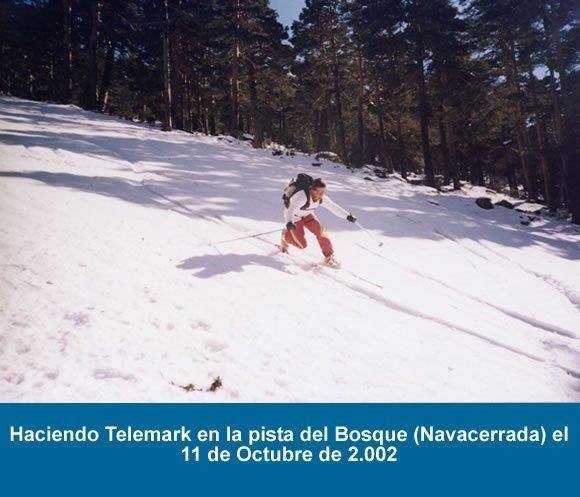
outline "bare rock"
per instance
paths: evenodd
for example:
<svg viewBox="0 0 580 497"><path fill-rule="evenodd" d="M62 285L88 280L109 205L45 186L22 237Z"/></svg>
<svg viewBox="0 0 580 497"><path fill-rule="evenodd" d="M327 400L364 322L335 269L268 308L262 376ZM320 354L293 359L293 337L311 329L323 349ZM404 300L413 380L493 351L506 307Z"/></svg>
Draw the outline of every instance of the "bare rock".
<svg viewBox="0 0 580 497"><path fill-rule="evenodd" d="M514 205L508 201L504 199L501 200L495 203L496 206L505 207L503 208L513 209L514 207Z"/></svg>
<svg viewBox="0 0 580 497"><path fill-rule="evenodd" d="M486 197L480 197L476 199L475 203L481 208L487 210L493 209L494 207L492 202L490 198Z"/></svg>

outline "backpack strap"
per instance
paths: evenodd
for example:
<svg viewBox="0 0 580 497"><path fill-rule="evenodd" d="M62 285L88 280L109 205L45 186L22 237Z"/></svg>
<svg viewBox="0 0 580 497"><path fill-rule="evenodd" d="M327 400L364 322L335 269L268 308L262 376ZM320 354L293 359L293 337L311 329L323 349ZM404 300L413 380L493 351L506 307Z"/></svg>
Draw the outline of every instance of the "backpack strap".
<svg viewBox="0 0 580 497"><path fill-rule="evenodd" d="M302 190L306 196L306 202L301 208L302 210L307 209L310 205L310 198L311 200L310 194L310 190L311 189L307 188Z"/></svg>
<svg viewBox="0 0 580 497"><path fill-rule="evenodd" d="M301 208L302 210L307 209L310 205L311 197L310 193L310 189L305 189L303 190L306 196L306 202ZM319 201L320 205L321 204L323 203L323 199L322 197Z"/></svg>

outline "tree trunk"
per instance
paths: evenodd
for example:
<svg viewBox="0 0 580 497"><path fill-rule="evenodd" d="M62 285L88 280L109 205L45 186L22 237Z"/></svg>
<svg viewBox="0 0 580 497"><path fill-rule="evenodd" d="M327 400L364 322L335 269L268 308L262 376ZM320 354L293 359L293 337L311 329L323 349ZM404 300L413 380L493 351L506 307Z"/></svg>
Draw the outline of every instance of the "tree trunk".
<svg viewBox="0 0 580 497"><path fill-rule="evenodd" d="M537 145L544 193L544 198L547 206L551 211L555 208L552 193L552 189L550 169L547 150L546 131L546 127L544 117L538 99L536 89L535 78L531 64L528 69L529 85L529 89L534 110Z"/></svg>
<svg viewBox="0 0 580 497"><path fill-rule="evenodd" d="M84 102L84 108L91 110L97 110L98 106L97 93L97 60L98 38L98 34L100 19L100 4L98 0L90 0L90 31L87 48L87 74L85 95Z"/></svg>
<svg viewBox="0 0 580 497"><path fill-rule="evenodd" d="M365 160L364 137L364 118L363 114L364 108L364 70L362 50L359 46L357 50L357 60L358 82L357 120L357 137L358 141L357 154L357 165L362 166Z"/></svg>
<svg viewBox="0 0 580 497"><path fill-rule="evenodd" d="M235 23L234 42L232 47L231 60L230 93L230 114L229 131L232 136L239 137L241 126L241 120L239 104L240 82L239 72L240 58L240 47L239 34L241 19L240 0L234 0L234 9Z"/></svg>
<svg viewBox="0 0 580 497"><path fill-rule="evenodd" d="M515 177L514 170L513 166L510 160L508 155L506 155L505 160L505 165L506 177L508 182L510 194L511 198L519 198L518 184Z"/></svg>
<svg viewBox="0 0 580 497"><path fill-rule="evenodd" d="M392 168L392 164L387 162L387 146L386 142L384 124L384 120L381 112L378 112L377 115L379 130L379 163L381 167L386 168L388 167L390 173L393 172Z"/></svg>
<svg viewBox="0 0 580 497"><path fill-rule="evenodd" d="M200 92L200 86L199 78L195 78L195 81L188 80L187 84L187 119L189 122L189 129L192 133L199 130L197 119L194 106L197 100L197 96ZM194 85L193 87L190 85Z"/></svg>
<svg viewBox="0 0 580 497"><path fill-rule="evenodd" d="M447 142L447 131L445 123L445 119L443 106L441 106L438 118L438 125L440 142L440 146L443 159L443 184L448 185L450 181L451 177L450 154Z"/></svg>
<svg viewBox="0 0 580 497"><path fill-rule="evenodd" d="M230 134L235 137L239 137L240 125L239 94L240 87L239 82L239 45L237 42L233 50L232 60L230 86L231 84L230 93L231 102L230 129Z"/></svg>
<svg viewBox="0 0 580 497"><path fill-rule="evenodd" d="M461 188L460 178L458 166L457 149L455 126L454 120L449 115L444 115L445 123L444 127L446 134L446 143L449 165L449 173L453 182L453 190L460 190Z"/></svg>
<svg viewBox="0 0 580 497"><path fill-rule="evenodd" d="M51 52L51 57L49 67L49 99L52 101L56 101L58 97L57 85L57 81L55 79L55 69L54 71L55 65L59 62L55 58L55 54Z"/></svg>
<svg viewBox="0 0 580 497"><path fill-rule="evenodd" d="M514 99L513 110L513 122L517 143L520 162L526 185L528 197L528 201L535 202L537 198L537 191L535 174L529 159L529 141L525 124L525 118L523 96L518 82L519 74L515 51L513 47L513 41L509 40L509 36L506 35L507 41L503 41L502 46L505 61L507 81Z"/></svg>
<svg viewBox="0 0 580 497"><path fill-rule="evenodd" d="M203 128L203 117L202 115L203 103L201 95L201 92L198 91L195 98L195 114L196 126L195 124L196 131L202 130Z"/></svg>
<svg viewBox="0 0 580 497"><path fill-rule="evenodd" d="M431 155L429 137L428 104L426 92L426 88L424 68L424 48L421 34L419 35L416 59L417 76L418 84L419 102L420 124L422 149L424 161L425 182L428 186L435 187L435 178Z"/></svg>
<svg viewBox="0 0 580 497"><path fill-rule="evenodd" d="M314 109L312 119L313 117L313 129L312 144L314 151L318 151L319 130L320 128L320 117L321 113L319 109Z"/></svg>
<svg viewBox="0 0 580 497"><path fill-rule="evenodd" d="M338 130L338 137L337 135L339 151L343 163L348 164L348 160L346 146L346 139L342 105L342 95L340 77L340 69L335 36L332 33L331 41L333 61L332 66L333 85L334 89L335 99L336 119Z"/></svg>
<svg viewBox="0 0 580 497"><path fill-rule="evenodd" d="M192 132L191 123L191 82L188 77L185 76L183 82L182 107L182 112L183 128L185 131Z"/></svg>
<svg viewBox="0 0 580 497"><path fill-rule="evenodd" d="M401 158L401 175L403 179L407 179L408 165L408 160L405 141L404 136L402 130L401 115L400 108L397 117L397 140L399 143L399 147Z"/></svg>
<svg viewBox="0 0 580 497"><path fill-rule="evenodd" d="M473 127L470 123L468 123L467 130L469 176L465 175L466 179L468 177L473 184L480 186L485 186L485 181L483 172L482 161L480 153L480 146L476 141L474 136ZM459 170L456 159L454 159L453 172L455 184L455 181L459 182L460 176Z"/></svg>
<svg viewBox="0 0 580 497"><path fill-rule="evenodd" d="M72 13L72 0L62 0L63 14L63 29L62 52L62 71L61 76L62 80L61 87L61 101L64 103L70 103L72 98L72 52L71 35Z"/></svg>
<svg viewBox="0 0 580 497"><path fill-rule="evenodd" d="M316 152L324 151L328 149L328 108L323 108L318 111L319 115L317 127L316 131L315 148Z"/></svg>
<svg viewBox="0 0 580 497"><path fill-rule="evenodd" d="M555 68L554 57L552 53L552 25L546 12L543 18L543 24L546 37L547 61L550 95L552 103L557 140L558 147L560 155L560 170L561 182L558 203L562 204L566 202L566 183L565 179L567 174L568 153L565 141L565 125L562 113L561 106L554 74Z"/></svg>
<svg viewBox="0 0 580 497"><path fill-rule="evenodd" d="M536 114L536 132L540 164L542 175L544 194L546 204L549 210L555 210L556 205L553 193L553 184L551 170L548 158L546 125L543 117L538 111Z"/></svg>
<svg viewBox="0 0 580 497"><path fill-rule="evenodd" d="M426 184L433 187L435 186L435 178L430 149L429 134L428 111L428 107L425 86L424 73L421 60L421 67L419 70L419 105L420 119L421 141L424 160L424 169Z"/></svg>
<svg viewBox="0 0 580 497"><path fill-rule="evenodd" d="M181 6L182 0L172 0L172 4L171 21L169 37L169 51L171 75L171 102L172 126L176 129L184 130L184 92L183 77L181 65L182 57L181 19L182 13Z"/></svg>
<svg viewBox="0 0 580 497"><path fill-rule="evenodd" d="M164 0L163 34L163 63L164 85L164 116L162 129L165 131L172 131L172 109L171 76L170 53L170 25L169 0Z"/></svg>
<svg viewBox="0 0 580 497"><path fill-rule="evenodd" d="M537 198L537 192L534 174L528 156L529 144L524 122L523 107L521 101L517 101L515 105L514 125L516 136L516 140L518 147L518 153L527 189L528 197L528 201L535 202Z"/></svg>
<svg viewBox="0 0 580 497"><path fill-rule="evenodd" d="M560 175L562 179L562 183L560 187L559 203L566 203L566 187L564 181L566 176L568 157L567 151L564 142L564 124L561 111L559 98L555 80L553 67L550 64L549 69L549 80L550 94L552 103L557 139L557 143L560 155Z"/></svg>
<svg viewBox="0 0 580 497"><path fill-rule="evenodd" d="M209 115L209 130L211 135L216 135L217 133L215 114L215 105L214 98L213 94L210 88L210 93L208 98L209 102L209 107L208 111Z"/></svg>
<svg viewBox="0 0 580 497"><path fill-rule="evenodd" d="M99 95L98 108L99 112L104 112L108 99L108 94L113 72L114 62L114 56L116 48L116 40L109 40L107 46L107 51L105 57L103 72L99 89Z"/></svg>
<svg viewBox="0 0 580 497"><path fill-rule="evenodd" d="M251 133L255 136L252 142L252 146L255 148L261 148L263 144L263 123L259 106L257 85L255 68L252 62L249 62L248 66L250 98Z"/></svg>
<svg viewBox="0 0 580 497"><path fill-rule="evenodd" d="M555 65L558 75L560 84L561 102L560 108L561 114L560 119L561 141L562 154L564 158L563 163L562 180L564 187L563 189L565 202L572 214L573 223L580 224L580 195L577 194L580 190L580 165L575 154L575 149L571 135L571 130L572 118L569 113L572 104L569 99L569 90L568 77L565 65L560 32L561 32L561 23L557 17L556 6L554 0L550 1L552 22L552 37L554 41L555 49Z"/></svg>
<svg viewBox="0 0 580 497"><path fill-rule="evenodd" d="M571 117L568 115L571 103L569 99L569 86L562 46L561 34L562 22L558 17L557 6L555 0L549 0L549 27L544 15L544 24L548 37L548 50L549 56L548 61L550 69L551 85L553 92L554 110L560 145L561 153L562 179L562 198L572 215L572 221L580 225L580 195L576 192L580 191L580 166L570 134ZM561 94L559 99L555 88L553 71L554 67L558 72ZM554 48L552 55L551 44Z"/></svg>

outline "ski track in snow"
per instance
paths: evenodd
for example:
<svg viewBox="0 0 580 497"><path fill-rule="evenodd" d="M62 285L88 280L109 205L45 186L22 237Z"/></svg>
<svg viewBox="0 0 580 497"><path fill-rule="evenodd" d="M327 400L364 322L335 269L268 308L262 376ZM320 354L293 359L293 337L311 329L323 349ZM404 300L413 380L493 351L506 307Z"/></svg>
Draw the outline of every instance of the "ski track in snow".
<svg viewBox="0 0 580 497"><path fill-rule="evenodd" d="M424 313L415 308L394 301L368 288L365 288L359 284L346 281L345 279L327 272L333 270L324 268L319 268L322 275L326 278L345 286L354 291L376 302L392 309L427 321L436 323L446 328L464 333L484 341L490 344L504 349L514 353L539 362L546 362L543 358L539 356L490 338L476 331L426 313ZM569 337L575 336L566 330L558 329L554 328L521 315L507 311L476 298L473 300L503 312L507 315L519 319L532 326ZM580 378L580 372L555 363L551 364L570 374L576 378ZM369 282L371 285L378 286L377 284ZM354 276L364 281L365 280L355 275ZM307 266L302 268L308 270Z"/></svg>
<svg viewBox="0 0 580 497"><path fill-rule="evenodd" d="M391 300L373 290L347 280L335 274L337 270L320 266L314 266L317 270L317 274L345 286L371 300L397 311L422 319L439 324L446 328L464 333L482 340L490 344L504 349L532 360L540 362L545 362L544 358L488 337L476 331L426 313L422 312L415 308ZM522 321L531 326L569 338L577 339L578 337L571 331L545 323L490 303L449 286L438 280L410 270L415 274L428 279L479 303L490 307L511 317ZM357 279L382 290L384 287L377 283L368 280L343 267L339 272L345 272ZM580 378L580 371L552 362L553 366L561 369L575 378ZM228 226L240 233L249 234L247 230L229 223ZM390 260L360 245L364 250L380 257L389 262ZM274 245L262 237L256 237L252 240L259 240L269 245ZM303 263L299 265L305 272L313 268ZM281 254L280 257L289 257L289 254ZM309 254L299 254L305 259ZM453 238L441 235L457 243ZM291 258L295 261L299 256Z"/></svg>
<svg viewBox="0 0 580 497"><path fill-rule="evenodd" d="M477 240L476 243L487 251L511 266L517 266L525 273L541 280L555 289L560 293L575 307L580 311L580 296L572 289L562 282L548 275L542 274L526 267L522 264L494 250ZM466 246L452 236L444 233L440 230L436 228L432 231L441 237L450 241L456 244L464 250L483 260L488 263L495 263L490 258L471 248ZM424 225L424 224L409 217L397 214L397 216L408 220L416 224ZM564 330L562 334L566 336L577 337L571 332ZM530 319L530 325L533 321L537 323L540 321ZM550 327L554 330L558 330L559 328ZM513 317L518 317L516 312ZM559 334L560 331L553 331Z"/></svg>
<svg viewBox="0 0 580 497"><path fill-rule="evenodd" d="M487 251L511 265L516 265L524 272L542 280L550 285L554 288L572 303L580 311L580 296L572 289L562 282L548 275L542 274L533 270L528 268L519 262L512 259L492 249L488 246L477 239L476 243ZM487 257L477 251L467 247L453 237L435 228L433 231L442 237L450 240L456 243L464 249L476 256L491 262ZM410 218L405 218L419 224L421 223ZM580 248L579 250L579 258L580 256Z"/></svg>
<svg viewBox="0 0 580 497"><path fill-rule="evenodd" d="M497 257L504 260L509 264L518 266L525 273L541 280L555 289L560 293L574 306L580 311L580 296L563 282L548 275L540 273L526 267L522 264L494 250L478 241L479 244Z"/></svg>
<svg viewBox="0 0 580 497"><path fill-rule="evenodd" d="M363 246L358 245L364 250L370 253L415 275L433 282L451 291L484 305L492 308L510 317L520 320L529 325L551 333L574 339L580 339L576 334L569 330L549 324L544 322L524 315L499 305L492 303L447 284L440 280L402 265L397 262Z"/></svg>
<svg viewBox="0 0 580 497"><path fill-rule="evenodd" d="M567 273L561 269L558 277L550 275L544 270L531 268L507 255L513 252L501 252L478 239L473 240L484 252L467 245L468 230L458 237L456 231L472 224L474 217L466 207L471 207L469 198L438 195L437 202L420 197L432 191L421 187L412 187L398 181L386 181L367 182L325 161L321 172L328 179L330 190L336 189L342 203L356 211L357 203L367 203L370 207L359 211L359 218L372 221L370 231L376 231L380 225L398 218L404 221L392 225L400 239L381 234L386 245L390 240L392 246L406 247L400 256L390 248L389 257L356 241L357 231L343 257L343 268L338 270L325 267L319 263L320 259L308 250L287 255L273 250L274 244L269 238L262 236L233 242L230 246L220 248L212 242L217 233L222 240L235 235L250 235L263 226L272 227L269 214L265 224L238 215L235 222L231 214L226 215L200 212L202 208L187 183L179 184L173 175L171 164L183 152L163 153L173 148L172 139L182 151L184 142L188 142L194 155L198 142L204 154L212 154L225 165L229 153L245 165L236 165L240 169L221 170L218 176L235 178L243 184L244 175L251 175L257 169L268 178L271 173L282 188L284 179L289 179L302 169L309 169L309 157L299 154L293 159L276 159L271 157L268 151L254 150L234 142L179 133L165 134L142 125L135 125L65 107L1 98L0 103L0 115L10 116L14 109L43 109L30 112L31 124L7 125L0 129L0 144L9 159L16 158L25 166L11 178L16 166L2 159L0 173L5 170L10 174L0 178L0 186L25 185L19 178L27 175L26 161L33 161L37 170L43 163L49 172L54 166L74 169L80 159L78 154L71 156L69 151L78 146L80 155L97 171L84 177L90 179L91 190L82 195L91 195L92 185L102 185L105 194L109 194L107 179L118 177L104 169L116 167L116 171L128 171L139 179L134 183L142 188L143 195L128 189L129 201L146 205L151 195L159 200L159 205L197 223L210 223L213 229L195 234L194 253L204 254L204 245L224 261L232 260L233 273L217 272L224 282L221 286L211 283L213 271L208 271L206 291L210 300L200 295L208 313L214 313L216 323L192 320L190 327L199 334L201 342L183 335L184 355L194 362L196 371L201 365L205 373L198 377L184 376L189 367L182 359L169 357L173 369L180 374L171 373L166 366L159 366L160 381L150 379L154 384L149 390L142 377L148 369L156 370L155 366L136 370L126 364L122 358L126 353L125 338L135 345L134 337L112 336L111 341L118 350L118 359L113 355L96 362L91 374L94 383L87 382L79 371L67 376L67 363L46 353L42 355L47 364L29 362L31 371L27 374L16 357L28 356L32 347L28 344L34 335L35 328L27 323L35 320L31 315L22 315L9 296L4 316L0 313L1 322L9 320L13 330L22 323L26 332L20 339L13 334L0 334L0 359L10 357L14 364L4 362L0 367L0 398L7 400L17 399L34 400L34 392L43 392L41 399L74 400L92 395L105 400L150 399L197 400L274 400L364 399L381 401L402 399L429 400L476 399L497 400L533 400L542 399L567 400L580 398L579 338L575 324L580 324L580 299L572 284L561 279ZM299 293L304 292L319 301L320 306L333 305L320 299L327 294L327 301L337 300L338 296L352 294L353 298L346 298L339 307L328 309L329 317L325 318L329 330L322 329L312 335L311 350L316 350L324 365L324 355L335 349L327 345L338 339L334 366L318 370L319 382L310 374L304 377L299 368L308 368L299 355L287 354L272 377L271 358L278 352L268 343L257 338L265 332L259 329L248 329L244 323L255 321L251 313L238 319L240 339L257 340L256 361L263 363L246 372L245 344L237 341L232 332L219 331L218 321L228 318L228 305L222 304L212 310L211 294L219 289L220 298L230 299L227 293L228 284L238 290L246 285L260 285L260 275L266 276L259 264L269 261L283 274L294 279L285 283ZM488 282L498 278L502 270L513 275L515 271L532 278L549 291L554 291L566 301L568 308L562 303L557 304L555 295L545 293L544 297L551 299L552 305L558 305L558 321L567 325L530 316L513 306L501 305L475 293L478 288L460 289L445 278L408 266L406 253L416 250L420 243L424 251L431 247L440 251L445 247L447 256L454 262L459 262ZM38 313L42 315L42 295L46 289L35 281L44 278L47 268L40 265L46 256L28 258L12 257L19 262L0 265L0 290L16 294L40 307ZM56 341L63 358L72 349L83 355L83 338L78 335L79 330L95 328L94 304L85 311L77 310L64 311L64 319L69 325L48 339ZM372 336L379 342L371 349L366 350L371 343L357 343L355 338L347 347L341 331L341 315L344 310L351 321L357 313L357 305L364 307L369 312L376 306L385 310L385 316L391 316L394 330L379 332L372 321L383 315L377 308L375 317L361 317L358 326L368 326L368 333L361 328L357 334ZM220 183L196 182L195 175L186 180L197 186L205 193L210 188L214 197L225 198L237 191L243 200L251 203L256 212L270 213L273 207L278 210L278 191L254 193L251 189L227 187L220 192ZM75 132L61 148L55 150L58 161L49 153L50 143L40 141L34 146L35 119L43 114L45 108L49 119L69 133L72 125ZM302 319L292 326L292 309L285 307L283 298L277 300L274 295L268 295L268 305L272 307L271 320L286 330L282 338L289 344L293 341L292 335L303 329ZM116 135L123 136L133 134L143 141L143 152L115 146L115 142L99 136L83 135L83 127L90 123L113 130ZM419 302L415 304L404 295L423 290L422 281L435 285L424 290L433 297L439 297L434 288L442 289L442 295L451 297L449 310L443 317L439 311L447 305L445 298L441 299L437 313ZM463 382L453 375L436 384L436 378L443 378L439 364L443 365L447 354L448 373L458 368L468 377L476 378L485 394L473 395L473 379ZM470 312L484 315L486 320L465 324L465 315L451 317L451 307L463 305L459 302L469 302ZM220 393L210 394L203 392L214 377L225 374L219 369L224 368L229 374ZM504 382L511 375L521 376L520 385L524 387L530 382L528 393L516 394ZM409 378L406 363L414 357L426 371L417 373L415 378ZM513 212L505 213L498 209L502 224L508 226L513 221L515 228L519 230L517 214ZM494 243L495 218L492 223L486 218L479 220L490 242ZM437 216L442 208L452 217L454 229L449 233ZM42 190L33 186L35 195L42 191L51 192L50 172L34 174L30 178L48 178ZM390 268L396 268L411 276L411 280L390 281ZM416 346L424 343L437 352L432 358L432 366ZM61 395L42 391L45 385L60 384L66 387ZM510 324L520 331L498 338L498 332L493 330L494 324L508 331ZM66 301L58 302L54 294L49 298L48 315L54 315L54 306L66 305ZM386 340L391 345L384 350L385 363L381 363L379 357L372 355L380 350L380 343ZM190 378L195 381L196 393L184 393L178 386L190 383ZM244 386L232 368L240 368L239 373L251 382L257 382L255 387ZM460 350L468 350L478 355L463 361L456 357ZM390 221L380 216L385 197L389 210L393 215ZM154 327L141 338L154 347L155 341ZM336 232L335 244L345 249L346 234ZM425 241L413 237L415 232L427 238L429 232L436 236L429 247ZM248 260L252 272L236 268L235 261L239 259L243 265ZM173 275L167 271L167 281L157 281L170 291ZM166 139L160 151L147 143L148 137L160 143ZM156 305L157 297L148 289L145 293L151 305ZM422 334L409 330L407 334L404 327L414 322ZM242 246L255 256L235 256ZM64 115L79 115L78 123L71 124ZM146 361L146 352L140 352L137 344L136 359ZM11 276L16 270L34 277L25 278L20 275L3 277L3 272ZM29 376L37 377L44 374L43 380L30 385ZM190 264L185 260L175 267L188 271ZM131 318L121 318L119 326L130 326ZM335 220L330 220L334 230L345 228ZM12 345L16 344L16 356L6 356ZM395 298L387 294L404 289L404 294ZM152 323L156 329L162 327L159 318L155 317ZM572 244L568 235L562 246L567 250ZM407 392L399 386L404 379L411 390ZM178 331L174 324L164 325L169 332ZM14 228L0 223L0 233ZM577 253L570 247L571 253L575 253L575 269L579 270ZM504 353L520 358L525 362L510 360ZM187 172L196 173L194 159ZM405 237L416 242L406 245L401 244ZM28 134L25 138L17 138L23 128ZM534 382L543 382L538 395ZM156 257L164 257L162 250L155 249ZM70 194L61 189L60 194L66 200ZM94 303L104 307L102 312L106 312L107 302ZM252 310L257 303L248 301L247 307ZM525 237L528 231L517 231L519 237ZM49 117L55 112L58 116L61 108L63 117ZM177 310L184 311L184 305L176 304ZM266 385L262 391L256 388L259 383ZM141 393L135 395L127 388L136 389ZM97 354L90 354L86 357L96 360ZM317 251L316 242L312 240L313 252ZM551 254L552 265L559 261ZM361 196L368 187L369 197ZM97 232L94 243L101 243ZM330 384L337 389L326 392ZM66 223L66 218L59 218L58 223ZM378 209L378 215L373 217L373 209ZM244 299L243 295L231 296L237 299ZM305 344L297 342L295 346L302 348ZM51 235L47 234L45 238L50 243ZM40 296L41 300L33 300L34 295ZM399 378L398 385L391 377ZM90 150L90 154L83 152L83 148ZM160 168L155 164L169 164ZM196 207L192 208L192 200L196 201ZM244 173L244 167L249 167L248 173ZM195 277L205 273L197 271ZM40 333L41 328L36 328L36 334ZM174 347L181 347L178 340ZM107 386L101 391L100 384ZM116 395L106 394L112 390ZM178 231L173 236L182 236ZM441 348L442 343L446 343L445 349ZM26 144L23 149L19 141ZM424 219L416 219L420 214Z"/></svg>

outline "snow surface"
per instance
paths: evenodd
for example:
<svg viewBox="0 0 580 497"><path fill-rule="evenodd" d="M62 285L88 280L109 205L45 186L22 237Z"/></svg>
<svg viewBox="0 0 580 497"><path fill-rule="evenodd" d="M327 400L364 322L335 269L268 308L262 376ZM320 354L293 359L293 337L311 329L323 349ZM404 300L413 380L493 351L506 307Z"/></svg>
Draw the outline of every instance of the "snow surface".
<svg viewBox="0 0 580 497"><path fill-rule="evenodd" d="M499 207L486 212L475 205L473 198L487 193L478 187L448 195L392 178L364 180L365 172L354 173L323 159L321 168L313 168L311 155L279 156L227 138L171 132L62 106L1 97L0 110L0 401L580 401L580 235L574 226L540 216L524 227L521 213ZM281 189L301 170L324 176L333 199L351 211L383 246L357 227L322 210L319 215L331 236L344 269L339 271L320 266L321 256L313 238L304 253L293 250L290 256L274 253L279 234L228 242L224 241L281 228ZM186 391L178 385L207 389L218 375L224 384L216 392Z"/></svg>

